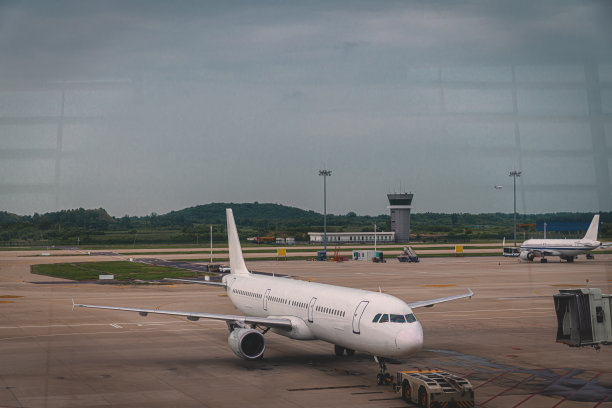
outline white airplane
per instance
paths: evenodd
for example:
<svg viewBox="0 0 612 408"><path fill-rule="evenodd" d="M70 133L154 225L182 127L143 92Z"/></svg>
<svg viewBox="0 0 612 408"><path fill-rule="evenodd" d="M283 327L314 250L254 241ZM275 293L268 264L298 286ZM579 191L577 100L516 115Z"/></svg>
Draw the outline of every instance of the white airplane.
<svg viewBox="0 0 612 408"><path fill-rule="evenodd" d="M224 287L230 300L243 315L235 315L79 304L72 306L137 312L142 316L157 314L183 316L192 321L204 318L226 321L230 332L228 341L231 349L237 356L249 360L262 358L265 348L264 334L271 330L276 333L296 340L321 340L334 344L336 355L352 355L357 350L374 355L381 368L377 378L379 385L391 379L386 371L385 362L389 358L406 357L418 352L423 347L423 333L421 325L413 313L413 308L430 307L439 303L473 296L473 292L468 289L468 293L430 300L407 303L391 295L376 292L278 277L252 274L245 265L232 210L226 209L231 273L222 277L222 282L179 280L186 282L200 283Z"/></svg>
<svg viewBox="0 0 612 408"><path fill-rule="evenodd" d="M541 262L547 262L545 256L558 256L562 259L572 263L578 255L585 254L593 250L602 246L609 246L608 242L605 244L597 240L599 223L599 214L595 214L584 238L575 240L569 239L530 239L525 241L520 247L521 251L519 257L523 260L533 261L535 257L542 257Z"/></svg>

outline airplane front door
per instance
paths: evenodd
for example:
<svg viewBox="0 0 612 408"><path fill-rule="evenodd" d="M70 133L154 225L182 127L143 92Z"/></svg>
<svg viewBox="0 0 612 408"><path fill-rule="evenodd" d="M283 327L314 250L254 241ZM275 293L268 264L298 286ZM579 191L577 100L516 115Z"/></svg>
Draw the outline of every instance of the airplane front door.
<svg viewBox="0 0 612 408"><path fill-rule="evenodd" d="M361 301L355 310L353 317L353 324L352 322L353 329L353 333L358 334L360 334L360 322L365 309L369 303L369 301Z"/></svg>
<svg viewBox="0 0 612 408"><path fill-rule="evenodd" d="M308 320L311 324L313 322L314 310L315 305L317 298L315 297L313 297L310 302L309 304L308 311Z"/></svg>
<svg viewBox="0 0 612 408"><path fill-rule="evenodd" d="M267 311L267 305L269 293L271 292L271 289L267 289L263 297L263 310Z"/></svg>

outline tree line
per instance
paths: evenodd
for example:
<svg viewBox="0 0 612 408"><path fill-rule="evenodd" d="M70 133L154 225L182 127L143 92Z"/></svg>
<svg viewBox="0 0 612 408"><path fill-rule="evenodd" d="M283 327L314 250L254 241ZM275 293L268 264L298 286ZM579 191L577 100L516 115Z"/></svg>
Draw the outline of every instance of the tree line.
<svg viewBox="0 0 612 408"><path fill-rule="evenodd" d="M76 209L23 216L0 211L0 245L124 244L137 243L192 243L207 242L212 225L214 242L226 241L225 208L232 208L242 238L254 236L294 237L299 241L308 241L308 232L321 232L323 228L323 215L316 212L278 204L253 202L255 203L213 203L191 207L161 215L154 213L144 216L111 216L103 209ZM467 242L480 239L499 239L511 236L513 224L513 214L499 213L413 213L411 217L411 232L415 240L439 242ZM371 232L376 224L379 231L390 231L390 216L386 214L375 216L361 216L352 211L343 215L327 214L328 232ZM534 224L544 222L590 222L594 213L566 213L522 214L517 218L519 224ZM601 213L601 236L611 236L612 212ZM535 234L535 227L528 225L518 229L521 234Z"/></svg>

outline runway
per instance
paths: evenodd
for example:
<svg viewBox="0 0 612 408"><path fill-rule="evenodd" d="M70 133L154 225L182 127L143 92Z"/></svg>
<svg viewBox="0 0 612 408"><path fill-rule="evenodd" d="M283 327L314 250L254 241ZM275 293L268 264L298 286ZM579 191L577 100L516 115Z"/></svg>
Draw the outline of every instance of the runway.
<svg viewBox="0 0 612 408"><path fill-rule="evenodd" d="M318 341L302 342L267 333L265 359L249 362L238 359L227 345L227 328L224 322L206 321L191 322L184 319L104 310L72 309L72 301L97 304L221 313L237 313L220 288L186 284L160 285L128 285L70 284L56 278L30 275L28 265L46 262L73 262L108 260L103 256L67 256L39 257L0 252L0 407L215 407L262 406L312 407L321 406L350 407L408 407L389 387L376 386L375 376L378 367L370 356L357 352L354 357L335 357L332 345ZM555 343L556 323L552 297L560 289L588 286L601 288L604 293L612 293L612 255L597 255L595 260L578 259L575 263L528 263L501 257L424 259L418 264L350 262L266 261L246 260L249 268L259 271L290 275L307 280L386 292L410 302L465 292L469 286L475 293L474 298L414 310L424 329L424 349L414 357L389 366L390 371L414 368L440 368L466 377L474 384L478 407L612 407L612 346L578 349Z"/></svg>

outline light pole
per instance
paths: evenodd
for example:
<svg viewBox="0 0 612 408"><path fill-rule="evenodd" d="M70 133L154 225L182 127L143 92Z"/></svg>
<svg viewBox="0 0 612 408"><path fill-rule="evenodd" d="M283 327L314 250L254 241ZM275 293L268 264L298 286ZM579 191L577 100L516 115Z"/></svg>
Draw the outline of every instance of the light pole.
<svg viewBox="0 0 612 408"><path fill-rule="evenodd" d="M323 242L324 240L324 247L325 255L326 257L327 249L327 245L326 224L326 178L331 175L331 170L327 170L325 169L319 171L319 176L323 176L324 180L324 237Z"/></svg>
<svg viewBox="0 0 612 408"><path fill-rule="evenodd" d="M377 249L377 227L375 222L374 224L374 249L375 253Z"/></svg>
<svg viewBox="0 0 612 408"><path fill-rule="evenodd" d="M513 177L514 183L514 246L516 249L516 220L517 216L516 209L516 178L521 176L522 172L518 171L511 171L509 174L510 177Z"/></svg>

